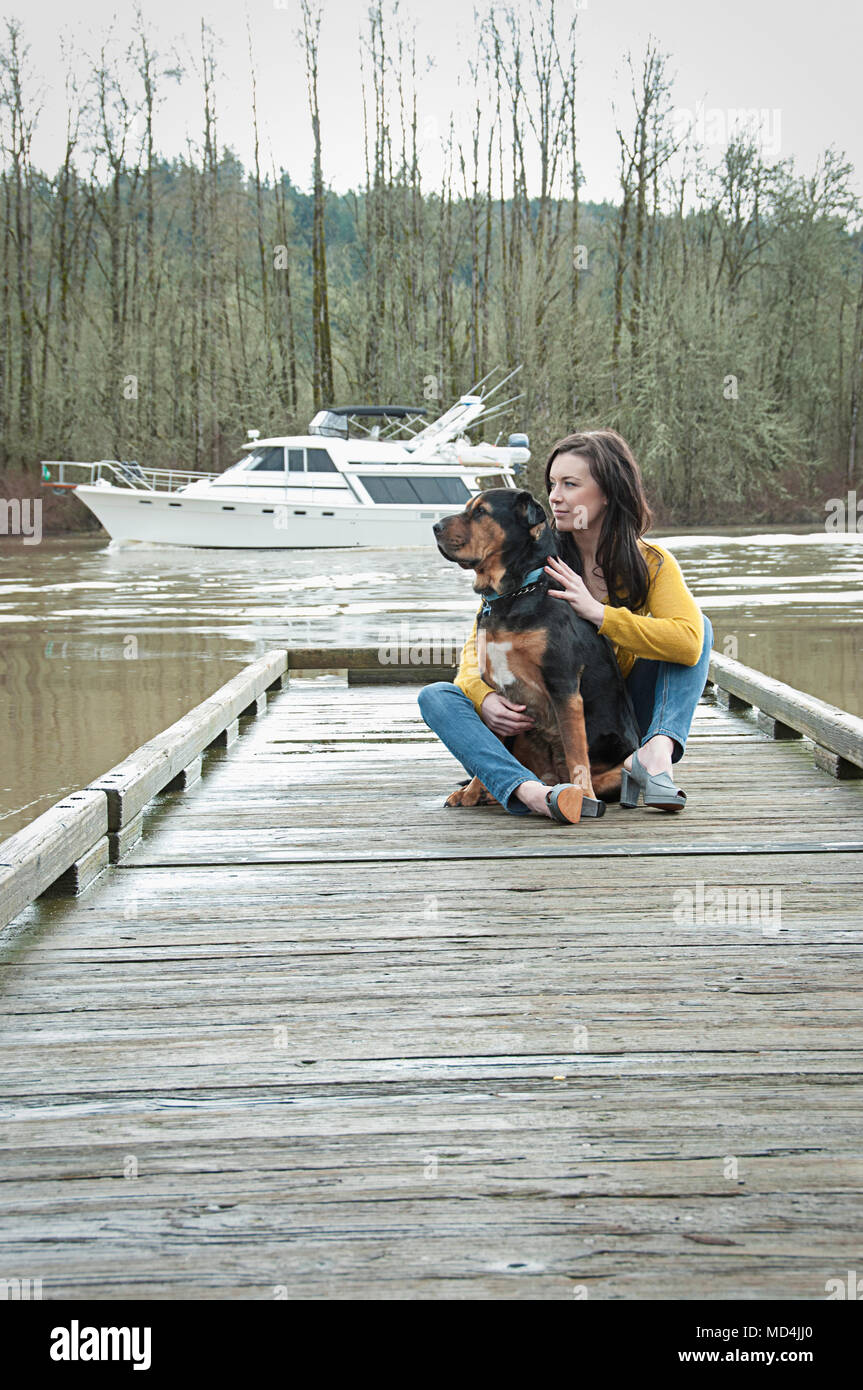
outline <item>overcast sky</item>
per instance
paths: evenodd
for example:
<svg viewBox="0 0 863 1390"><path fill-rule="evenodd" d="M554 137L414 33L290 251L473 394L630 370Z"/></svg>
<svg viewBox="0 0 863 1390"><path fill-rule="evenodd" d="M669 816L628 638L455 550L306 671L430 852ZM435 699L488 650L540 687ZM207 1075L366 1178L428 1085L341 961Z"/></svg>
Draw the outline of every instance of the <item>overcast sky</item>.
<svg viewBox="0 0 863 1390"><path fill-rule="evenodd" d="M860 95L860 67L863 50L863 7L854 0L825 0L803 6L798 0L728 0L707 4L677 0L558 0L562 12L578 11L580 150L585 199L616 198L617 158L612 101L627 111L628 86L622 60L627 47L639 58L650 33L671 56L674 106L697 120L700 108L704 136L716 156L732 110L763 111L765 152L793 159L799 172L811 172L820 153L830 144L845 151L857 170L856 188L863 191L863 125ZM311 146L302 56L296 40L300 0L146 0L143 7L156 45L167 58L173 50L196 51L202 14L220 40L217 97L220 143L232 146L247 167L252 157L246 19L252 27L265 163L285 167L297 184L309 185ZM35 162L53 172L62 151L63 95L62 34L70 37L79 49L95 53L111 25L122 40L133 23L134 0L35 0L25 6L20 0L3 11L20 18L43 93L43 110L34 147ZM431 65L420 76L420 126L426 137L423 163L424 185L433 189L440 172L438 133L445 133L453 111L460 130L467 132L474 94L465 78L465 63L477 47L471 6L463 0L400 0L403 20L416 26L418 54ZM364 0L325 0L320 73L325 179L339 191L359 186L364 178L358 35L368 9ZM196 139L200 128L199 92L191 75L179 88L167 84L158 127L158 147L169 155L183 150L188 132ZM516 0L517 7L526 11L532 0Z"/></svg>

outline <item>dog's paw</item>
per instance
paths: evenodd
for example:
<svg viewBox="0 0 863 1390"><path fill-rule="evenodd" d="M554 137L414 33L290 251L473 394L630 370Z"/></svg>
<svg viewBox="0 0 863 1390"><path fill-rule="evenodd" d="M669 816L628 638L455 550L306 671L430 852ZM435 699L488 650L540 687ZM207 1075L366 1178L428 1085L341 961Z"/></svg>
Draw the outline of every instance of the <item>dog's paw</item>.
<svg viewBox="0 0 863 1390"><path fill-rule="evenodd" d="M451 793L444 803L446 807L462 807L491 806L499 804L476 777L469 782Z"/></svg>

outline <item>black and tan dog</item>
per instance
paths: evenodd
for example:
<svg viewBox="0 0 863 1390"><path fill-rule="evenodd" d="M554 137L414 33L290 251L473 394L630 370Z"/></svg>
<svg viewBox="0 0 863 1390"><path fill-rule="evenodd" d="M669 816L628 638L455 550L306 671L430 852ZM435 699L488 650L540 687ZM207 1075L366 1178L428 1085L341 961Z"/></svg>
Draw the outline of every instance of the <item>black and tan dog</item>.
<svg viewBox="0 0 863 1390"><path fill-rule="evenodd" d="M543 570L547 557L556 554L555 538L542 507L528 491L498 487L473 497L463 512L441 519L433 528L438 547L444 558L476 571L475 590L485 600L477 625L477 655L481 678L510 701L525 705L535 728L515 736L510 749L520 763L550 785L569 782L584 790L584 813L602 814L605 801L619 798L622 760L639 745L639 733L633 710L612 646L590 622L576 615L568 603L548 596L549 587L558 587ZM449 797L446 805L467 806L495 803L476 777Z"/></svg>

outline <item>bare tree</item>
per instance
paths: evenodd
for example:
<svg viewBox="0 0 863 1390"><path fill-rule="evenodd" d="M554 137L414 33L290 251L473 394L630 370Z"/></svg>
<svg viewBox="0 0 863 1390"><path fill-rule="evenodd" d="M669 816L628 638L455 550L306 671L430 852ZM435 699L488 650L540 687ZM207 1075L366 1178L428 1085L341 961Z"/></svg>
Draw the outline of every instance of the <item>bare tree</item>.
<svg viewBox="0 0 863 1390"><path fill-rule="evenodd" d="M635 107L635 125L631 142L618 130L618 136L633 187L629 192L634 204L634 222L632 240L631 301L629 324L632 358L636 363L640 354L642 309L644 290L643 277L649 194L652 187L655 193L659 172L670 160L679 145L668 132L670 80L667 75L667 58L650 38L647 45L638 83L633 76L632 94Z"/></svg>
<svg viewBox="0 0 863 1390"><path fill-rule="evenodd" d="M261 175L259 134L257 110L257 91L255 75L255 60L253 51L250 21L247 14L247 30L251 84L251 94L254 147L254 180L256 227L260 273L260 289L263 323L264 353L266 365L266 392L270 391L274 377L271 329L269 285L271 264L266 244L263 189Z"/></svg>
<svg viewBox="0 0 863 1390"><path fill-rule="evenodd" d="M389 256L387 166L392 160L389 154L390 134L388 119L387 50L385 36L387 29L382 0L376 0L368 12L368 32L362 37L360 50L363 91L365 167L364 221L364 253L366 316L364 375L364 389L374 397L383 391L383 364L384 330L387 317ZM373 107L373 127L369 115L370 96Z"/></svg>
<svg viewBox="0 0 863 1390"><path fill-rule="evenodd" d="M276 334L279 345L282 366L281 383L281 398L285 409L292 418L296 416L298 409L297 380L297 359L294 324L291 278L291 238L284 186L284 176L277 179L274 172L274 188L276 215L276 233L278 245L284 247L285 264L280 268L281 280L284 291L284 318L281 313L276 313Z"/></svg>
<svg viewBox="0 0 863 1390"><path fill-rule="evenodd" d="M11 161L11 171L6 184L7 200L7 238L11 237L15 252L15 274L19 336L19 361L17 403L17 426L22 437L29 435L33 424L34 388L35 318L33 261L33 195L30 151L36 113L27 109L24 87L29 47L22 42L22 30L18 21L9 19L6 24L7 48L0 58L0 89L10 124L4 153Z"/></svg>
<svg viewBox="0 0 863 1390"><path fill-rule="evenodd" d="M313 284L312 316L313 320L313 395L316 409L334 398L333 370L327 278L325 224L325 199L322 168L321 135L318 90L318 69L322 4L313 9L310 0L301 0L303 26L301 36L305 55L309 103L314 144L313 187L314 202L312 248Z"/></svg>

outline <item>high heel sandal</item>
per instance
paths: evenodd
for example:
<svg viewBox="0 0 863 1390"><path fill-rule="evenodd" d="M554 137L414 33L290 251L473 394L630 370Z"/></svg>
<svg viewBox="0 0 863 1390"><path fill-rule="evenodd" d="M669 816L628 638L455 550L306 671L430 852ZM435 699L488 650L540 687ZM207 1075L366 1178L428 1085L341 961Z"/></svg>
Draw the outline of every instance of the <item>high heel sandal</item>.
<svg viewBox="0 0 863 1390"><path fill-rule="evenodd" d="M620 803L623 808L630 809L638 805L639 797L643 793L644 805L670 811L682 810L686 802L686 794L676 787L671 776L667 771L657 774L649 774L641 763L636 750L632 755L632 771L622 770L621 793Z"/></svg>
<svg viewBox="0 0 863 1390"><path fill-rule="evenodd" d="M584 796L583 789L572 784L557 784L549 789L546 796L546 801L553 819L562 824L577 824L581 818L597 818L605 814L606 802Z"/></svg>

